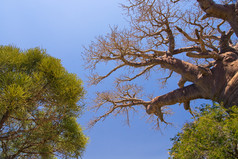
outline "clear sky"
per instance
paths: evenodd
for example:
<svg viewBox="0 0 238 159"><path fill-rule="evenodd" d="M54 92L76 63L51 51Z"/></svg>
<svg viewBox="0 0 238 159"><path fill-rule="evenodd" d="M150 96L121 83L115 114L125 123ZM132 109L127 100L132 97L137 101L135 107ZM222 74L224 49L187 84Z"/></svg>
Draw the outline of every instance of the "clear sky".
<svg viewBox="0 0 238 159"><path fill-rule="evenodd" d="M121 0L0 0L0 45L13 45L23 49L27 49L35 47L39 47L47 50L47 53L57 58L61 59L64 66L70 72L75 73L86 83L88 73L84 68L84 63L82 59L83 45L87 46L90 42L94 40L96 36L105 34L110 31L109 26L119 25L123 27L127 24L118 3L124 2ZM180 129L185 122L191 118L190 114L184 111L183 106L175 105L173 107L176 113L167 120L174 123L174 126L168 126L160 131L152 129L152 125L148 123L142 116L146 114L142 110L139 115L135 114L131 119L131 126L127 127L122 117L115 117L107 118L104 122L100 122L93 128L89 130L85 130L86 135L90 137L90 141L84 154L83 159L163 159L168 158L168 150L172 144L170 140ZM91 98L95 95L95 91L101 87L110 89L110 85L103 83L98 87L93 87L89 88L85 85L87 93L85 102L86 106L90 106ZM84 115L78 120L81 125L85 128L91 117L98 115L93 112L86 111ZM158 92L162 93L175 88L177 82L173 78L167 89ZM156 80L155 83L145 84L147 88L156 86ZM192 104L198 105L198 102Z"/></svg>

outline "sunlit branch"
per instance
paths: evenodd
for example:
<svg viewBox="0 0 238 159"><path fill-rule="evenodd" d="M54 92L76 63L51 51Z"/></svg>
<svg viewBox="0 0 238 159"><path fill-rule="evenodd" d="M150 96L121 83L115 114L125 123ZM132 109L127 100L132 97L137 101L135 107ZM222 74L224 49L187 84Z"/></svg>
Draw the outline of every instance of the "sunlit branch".
<svg viewBox="0 0 238 159"><path fill-rule="evenodd" d="M119 79L119 82L130 81L131 81L141 76L142 75L143 75L148 71L155 66L157 65L154 64L152 65L147 67L142 71L138 74L133 77L129 78L131 77L126 77L126 79Z"/></svg>
<svg viewBox="0 0 238 159"><path fill-rule="evenodd" d="M207 98L205 97L204 97L202 91L195 85L194 84L181 88L178 89L161 96L156 97L153 99L152 100L150 105L148 105L147 109L147 113L149 114L153 114L161 116L160 118L163 120L163 117L161 113L161 107L168 105L172 105L178 103L184 103L194 99L203 98Z"/></svg>
<svg viewBox="0 0 238 159"><path fill-rule="evenodd" d="M170 71L170 74L166 77L162 79L162 81L163 79L162 84L166 84L168 79L171 78L171 77L173 73L173 71Z"/></svg>
<svg viewBox="0 0 238 159"><path fill-rule="evenodd" d="M146 61L141 62L137 62L129 61L124 58L122 58L122 60L126 65L134 67L140 67L154 65L159 65L163 68L165 68L175 72L179 74L183 74L189 81L196 81L197 77L203 70L199 67L190 63L180 60L176 58L163 56L161 57L160 57ZM208 73L207 71L206 75ZM202 73L204 73L203 71Z"/></svg>
<svg viewBox="0 0 238 159"><path fill-rule="evenodd" d="M184 31L179 27L177 26L175 26L177 30L185 36L189 41L198 42L198 40L194 38L193 38L190 36Z"/></svg>
<svg viewBox="0 0 238 159"><path fill-rule="evenodd" d="M138 99L127 99L129 100L123 99L125 100L117 100L113 101L113 100L107 102L112 104L110 109L107 112L100 116L90 122L89 126L91 127L95 125L98 121L103 120L108 116L113 113L116 113L117 114L121 112L123 108L126 109L133 109L134 106L143 105L145 107L151 103L149 102L148 102Z"/></svg>
<svg viewBox="0 0 238 159"><path fill-rule="evenodd" d="M202 39L202 33L200 33L200 36L197 29L196 31L195 29L196 36L197 34L197 39L193 38L187 34L187 33L177 26L176 25L177 30L181 33L190 41L192 41L196 43L199 43L201 47L201 51L204 52L206 52L206 50L204 42ZM201 32L203 31L199 31Z"/></svg>
<svg viewBox="0 0 238 159"><path fill-rule="evenodd" d="M111 75L111 74L124 66L125 66L125 64L121 64L123 65L120 65L111 70L110 72L103 76L96 77L91 79L92 84L95 85L99 83L101 81Z"/></svg>
<svg viewBox="0 0 238 159"><path fill-rule="evenodd" d="M197 58L212 58L216 60L221 59L222 59L222 55L221 57L218 53L215 52L211 52L203 53L202 54L189 52L186 54L188 57Z"/></svg>
<svg viewBox="0 0 238 159"><path fill-rule="evenodd" d="M200 52L202 51L200 47L198 46L190 46L192 47L187 47L176 49L174 50L174 54L184 53L185 52L189 52L193 51Z"/></svg>

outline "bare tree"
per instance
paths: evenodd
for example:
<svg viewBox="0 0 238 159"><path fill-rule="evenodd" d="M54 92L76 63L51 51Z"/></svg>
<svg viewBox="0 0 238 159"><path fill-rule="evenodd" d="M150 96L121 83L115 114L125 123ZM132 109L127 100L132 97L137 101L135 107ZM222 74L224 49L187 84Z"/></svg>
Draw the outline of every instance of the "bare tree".
<svg viewBox="0 0 238 159"><path fill-rule="evenodd" d="M195 1L177 0L128 0L127 5L122 5L126 12L130 22L130 28L121 30L116 27L111 29L111 32L104 36L100 36L85 49L85 54L88 66L92 71L101 63L111 62L114 67L106 74L101 76L92 72L91 83L96 85L105 78L111 77L114 72L127 71L128 76L122 75L115 78L116 86L116 90L98 93L97 94L95 109L99 109L103 106L108 106L108 111L93 121L92 125L111 114L127 113L139 106L145 107L147 113L157 118L157 121L165 122L163 115L169 113L166 109L168 105L173 105L177 103L183 103L186 110L190 110L190 101L197 99L209 99L224 104L225 108L238 104L238 45L236 45L238 33L238 2L226 1L200 0ZM132 81L144 75L149 78L152 73L157 73L163 69L169 70L168 76L162 77L164 83L175 74L182 75L178 83L179 88L164 95L148 98L142 93L143 89ZM187 81L192 84L186 84Z"/></svg>

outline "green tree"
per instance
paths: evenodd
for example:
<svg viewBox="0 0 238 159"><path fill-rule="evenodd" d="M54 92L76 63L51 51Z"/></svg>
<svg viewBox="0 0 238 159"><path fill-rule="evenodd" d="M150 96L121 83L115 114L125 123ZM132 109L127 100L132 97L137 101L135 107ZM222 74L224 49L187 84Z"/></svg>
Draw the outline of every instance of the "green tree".
<svg viewBox="0 0 238 159"><path fill-rule="evenodd" d="M227 159L238 158L238 107L233 107L228 111L220 106L212 106L207 105L207 106L201 108L199 115L196 115L195 121L185 124L182 132L177 134L177 136L172 139L173 143L173 146L170 151L171 158L178 159L192 159L190 158L199 159L216 159L225 158Z"/></svg>
<svg viewBox="0 0 238 159"><path fill-rule="evenodd" d="M83 134L82 129L76 120L82 111L82 105L79 100L83 97L84 93L82 86L82 81L74 74L68 73L62 65L61 66L60 60L47 55L45 51L38 48L31 49L24 51L12 46L0 46L0 121L0 158L7 158L11 159L16 158L53 158L57 156L68 158L68 157L77 158L81 156L87 142L87 137Z"/></svg>

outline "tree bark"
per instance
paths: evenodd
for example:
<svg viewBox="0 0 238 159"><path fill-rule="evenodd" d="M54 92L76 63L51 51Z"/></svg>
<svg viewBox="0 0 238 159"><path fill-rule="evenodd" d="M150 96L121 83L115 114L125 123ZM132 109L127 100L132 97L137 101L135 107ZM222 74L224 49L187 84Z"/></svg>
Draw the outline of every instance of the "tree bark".
<svg viewBox="0 0 238 159"><path fill-rule="evenodd" d="M0 121L0 131L2 129L3 125L6 121L8 118L10 114L9 110L8 112L7 110L6 112L2 117Z"/></svg>
<svg viewBox="0 0 238 159"><path fill-rule="evenodd" d="M160 96L157 97L152 100L150 105L148 105L147 109L147 113L150 114L156 112L156 107L161 107L165 105L173 105L177 103L185 103L191 100L201 98L206 98L205 94L203 94L202 90L198 88L195 84L193 84L182 88L180 88L171 92L170 92L167 94Z"/></svg>
<svg viewBox="0 0 238 159"><path fill-rule="evenodd" d="M178 103L184 103L186 106L190 100L199 99L199 98L208 99L212 99L212 100L223 104L227 108L232 107L230 106L238 105L238 52L226 52L221 54L222 60L216 60L214 67L210 71L212 72L209 74L202 74L198 75L196 79L193 82L194 84L185 87L181 86L186 82L186 78L182 78L181 83L180 81L181 88L178 89L161 96L155 97L147 107L147 114L153 114L151 113L157 114L158 109L166 105L172 105ZM185 73L179 72L183 77Z"/></svg>
<svg viewBox="0 0 238 159"><path fill-rule="evenodd" d="M201 8L206 14L203 18L204 19L208 17L213 17L218 18L224 20L228 22L238 38L238 5L236 1L236 4L230 4L224 5L215 3L213 0L197 0Z"/></svg>

